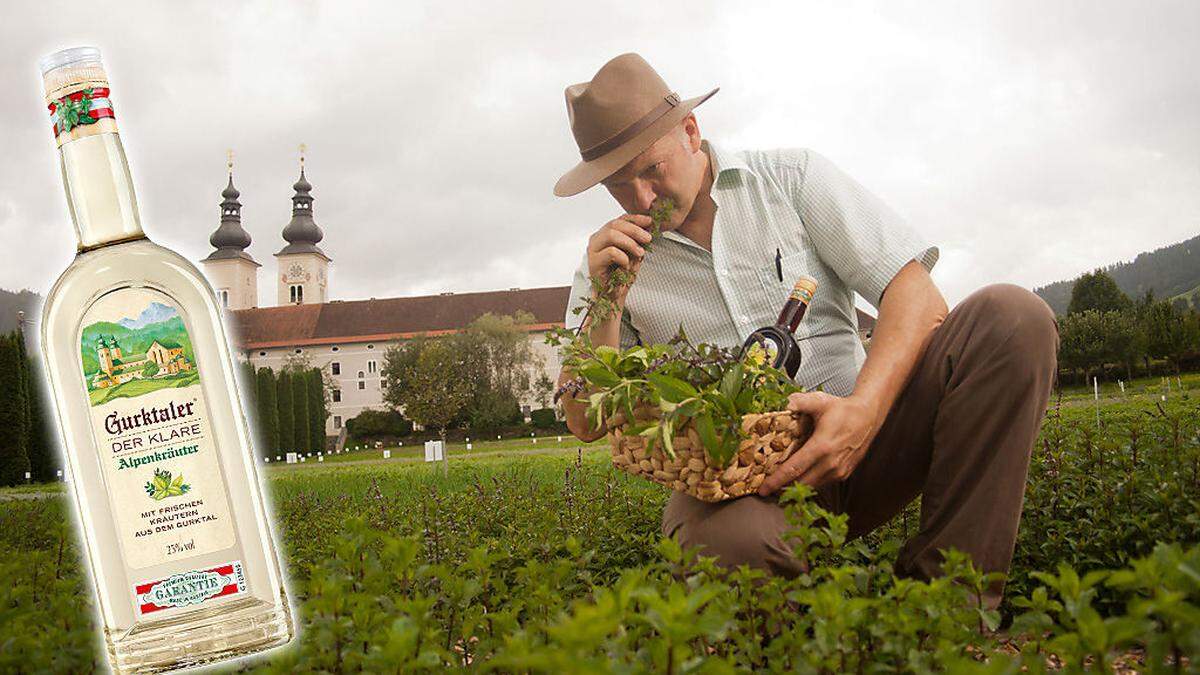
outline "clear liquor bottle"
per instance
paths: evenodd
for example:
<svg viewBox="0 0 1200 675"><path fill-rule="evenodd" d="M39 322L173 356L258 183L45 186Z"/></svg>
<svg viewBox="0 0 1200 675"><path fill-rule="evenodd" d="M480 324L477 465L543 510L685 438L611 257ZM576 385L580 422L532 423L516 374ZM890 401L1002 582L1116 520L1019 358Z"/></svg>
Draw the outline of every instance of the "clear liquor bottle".
<svg viewBox="0 0 1200 675"><path fill-rule="evenodd" d="M765 349L767 361L774 367L787 373L789 377L794 378L799 369L802 359L800 350L795 340L794 335L812 300L818 284L814 278L802 275L796 282L784 305L774 325L760 328L753 332L744 343L743 352L756 344Z"/></svg>
<svg viewBox="0 0 1200 675"><path fill-rule="evenodd" d="M40 344L65 451L69 482L111 665L115 672L159 672L240 656L284 644L294 636L293 619L257 471L233 361L214 290L195 266L182 256L150 240L142 230L132 183L110 100L108 81L97 49L76 47L44 58L41 67L69 207L78 240L77 254L46 297L41 316Z"/></svg>

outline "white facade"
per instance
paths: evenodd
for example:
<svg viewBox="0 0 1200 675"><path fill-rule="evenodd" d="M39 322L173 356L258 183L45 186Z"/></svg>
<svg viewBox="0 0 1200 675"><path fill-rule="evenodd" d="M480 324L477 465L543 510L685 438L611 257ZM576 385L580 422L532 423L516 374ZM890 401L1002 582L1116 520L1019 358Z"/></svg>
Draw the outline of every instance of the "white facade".
<svg viewBox="0 0 1200 675"><path fill-rule="evenodd" d="M224 309L236 310L258 307L257 292L257 273L259 265L243 258L229 258L201 261L205 273L217 294L218 298Z"/></svg>
<svg viewBox="0 0 1200 675"><path fill-rule="evenodd" d="M276 254L278 272L278 282L276 306L283 306L291 304L320 304L328 301L328 277L329 259L318 253L293 253L289 254Z"/></svg>
<svg viewBox="0 0 1200 675"><path fill-rule="evenodd" d="M383 410L390 408L383 400L384 381L382 375L384 355L389 347L399 344L404 340L388 340L372 342L342 342L331 344L256 349L241 353L255 368L268 367L278 372L292 359L302 358L307 360L310 367L320 367L334 385L329 406L330 416L326 421L326 435L337 435L344 423L366 409ZM555 347L545 344L545 332L533 331L529 337L535 362L553 383L557 379L562 364ZM540 401L535 393L530 392L520 401L523 411L527 412L550 404L550 400ZM535 371L532 380L537 381L539 372Z"/></svg>

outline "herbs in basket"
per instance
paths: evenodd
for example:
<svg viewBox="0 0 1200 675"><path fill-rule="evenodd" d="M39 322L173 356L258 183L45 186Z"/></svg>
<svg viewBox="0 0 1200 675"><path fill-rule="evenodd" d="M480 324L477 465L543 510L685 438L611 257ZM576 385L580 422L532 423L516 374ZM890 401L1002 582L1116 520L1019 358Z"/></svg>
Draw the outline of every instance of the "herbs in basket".
<svg viewBox="0 0 1200 675"><path fill-rule="evenodd" d="M788 395L802 390L786 374L767 364L767 353L758 344L744 350L729 350L705 344L694 345L682 330L670 343L619 350L606 346L593 347L586 336L561 331L558 337L564 353L564 367L578 374L575 391L586 391L590 424L608 431L614 466L712 503L755 492L764 479L811 435L812 419L786 411Z"/></svg>

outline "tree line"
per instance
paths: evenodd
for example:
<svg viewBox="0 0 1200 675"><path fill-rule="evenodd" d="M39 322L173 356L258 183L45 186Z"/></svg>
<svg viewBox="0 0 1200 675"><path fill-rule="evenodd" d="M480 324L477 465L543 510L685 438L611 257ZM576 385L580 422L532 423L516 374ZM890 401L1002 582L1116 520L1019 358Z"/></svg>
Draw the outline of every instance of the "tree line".
<svg viewBox="0 0 1200 675"><path fill-rule="evenodd" d="M520 401L527 395L539 402L543 410L549 407L553 383L540 368L529 340L528 326L535 321L531 314L520 312L513 315L483 314L460 332L444 336L416 338L391 347L385 353L382 374L386 379L383 398L386 404L409 420L443 436L449 428L459 428L486 431L524 422Z"/></svg>
<svg viewBox="0 0 1200 675"><path fill-rule="evenodd" d="M27 351L23 330L19 329L0 335L0 485L6 486L55 480L62 468L54 438L52 412L45 408L53 404L46 399L42 363Z"/></svg>
<svg viewBox="0 0 1200 675"><path fill-rule="evenodd" d="M242 367L244 410L253 411L252 426L260 456L273 459L288 452L306 453L324 451L326 443L325 424L329 415L327 393L322 370L302 363L288 363L278 373L269 367L260 367L256 371L251 363L243 363Z"/></svg>
<svg viewBox="0 0 1200 675"><path fill-rule="evenodd" d="M1140 297L1152 289L1159 298L1171 298L1183 310L1192 309L1200 312L1200 235L1186 241L1139 254L1133 261L1116 263L1099 269L1114 280L1118 288L1131 297ZM1034 289L1060 315L1068 310L1069 300L1073 292L1074 280L1064 280Z"/></svg>
<svg viewBox="0 0 1200 675"><path fill-rule="evenodd" d="M1060 335L1059 364L1071 375L1090 383L1093 375L1101 374L1112 366L1128 380L1140 374L1154 375L1153 361L1165 361L1167 373L1179 374L1186 363L1200 354L1200 313L1180 303L1156 298L1151 290L1135 301L1126 295L1106 271L1098 270L1080 277L1074 284L1067 314L1058 318Z"/></svg>

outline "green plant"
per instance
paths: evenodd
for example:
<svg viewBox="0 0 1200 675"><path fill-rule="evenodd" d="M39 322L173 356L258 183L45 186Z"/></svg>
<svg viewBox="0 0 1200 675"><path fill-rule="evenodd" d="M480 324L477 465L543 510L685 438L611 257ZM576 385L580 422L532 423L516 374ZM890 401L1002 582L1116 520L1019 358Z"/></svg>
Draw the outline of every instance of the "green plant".
<svg viewBox="0 0 1200 675"><path fill-rule="evenodd" d="M693 345L682 329L670 343L618 350L607 346L593 347L587 337L565 334L564 367L579 375L579 390L588 389L588 417L595 429L623 425L626 433L644 435L651 449L661 443L663 451L674 458L672 439L687 424L693 425L709 457L719 466L725 466L737 452L739 441L743 438L742 419L743 415L785 409L789 394L803 390L782 372L767 365L761 347L743 353L706 344Z"/></svg>
<svg viewBox="0 0 1200 675"><path fill-rule="evenodd" d="M998 616L980 606L979 591L990 579L961 553L945 552L942 577L927 581L896 577L894 563L902 540L916 533L917 504L866 537L848 540L848 517L823 510L800 485L785 492L786 546L808 562L808 571L788 580L751 568L727 569L659 532L666 493L658 486L612 468L606 447L522 457L462 457L443 478L440 468L414 464L351 463L309 472L271 465L264 470L300 625L300 639L286 648L238 665L246 673L345 672L699 672L910 673L1196 672L1200 649L1200 400L1153 391L1125 400L1102 402L1099 430L1091 397L1052 406L1033 454L1017 547ZM95 672L104 666L89 589L64 491L47 498L0 499L0 672Z"/></svg>
<svg viewBox="0 0 1200 675"><path fill-rule="evenodd" d="M184 477L182 473L172 479L172 472L156 468L152 480L146 482L144 488L150 497L159 501L168 497L183 495L190 490L190 485L183 482Z"/></svg>
<svg viewBox="0 0 1200 675"><path fill-rule="evenodd" d="M611 265L605 278L591 278L592 296L584 299L583 304L571 310L576 314L584 313L580 328L588 323L589 317L593 322L604 321L614 316L617 312L616 297L620 289L633 283L636 277L634 272L616 265ZM669 220L675 209L673 200L666 198L661 200L656 200L651 209L651 241L642 247L647 254L651 251L654 241L661 236L662 225Z"/></svg>

